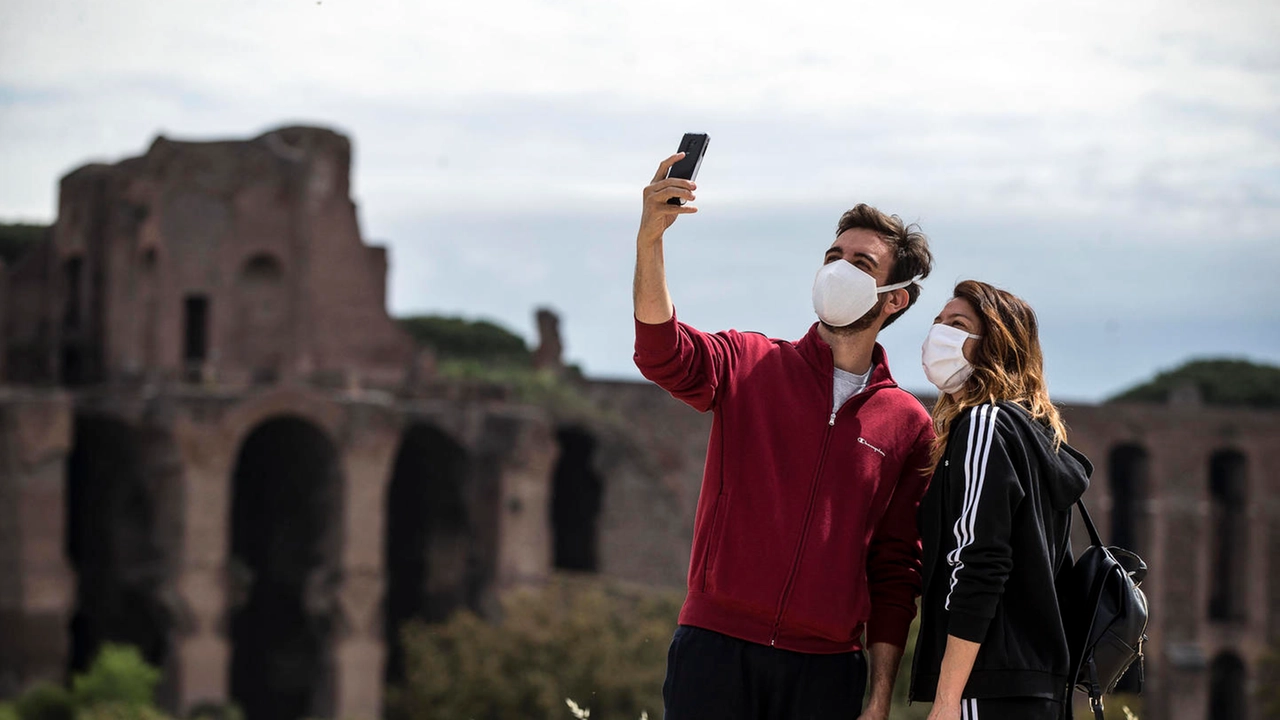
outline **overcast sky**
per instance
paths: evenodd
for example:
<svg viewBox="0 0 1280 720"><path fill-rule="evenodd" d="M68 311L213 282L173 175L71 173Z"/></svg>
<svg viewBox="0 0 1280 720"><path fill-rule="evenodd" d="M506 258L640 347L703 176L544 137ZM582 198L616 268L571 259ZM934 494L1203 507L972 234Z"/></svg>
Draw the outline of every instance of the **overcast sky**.
<svg viewBox="0 0 1280 720"><path fill-rule="evenodd" d="M695 2L580 0L449 2L323 0L121 1L5 0L0 18L0 220L53 221L58 177L84 163L140 155L160 132L174 139L248 138L282 124L318 124L347 133L355 144L353 189L366 239L391 248L391 311L447 313L495 320L536 341L532 313L542 305L559 311L567 358L595 377L633 377L630 287L640 190L685 131L708 132L712 142L699 179L699 214L681 219L667 236L669 280L680 318L708 330L732 327L796 339L813 320L809 289L840 212L862 200L919 223L931 237L938 263L918 306L882 335L897 379L911 390L928 387L919 366L919 342L956 281L970 277L994 282L1026 298L1040 312L1051 390L1060 400L1096 400L1192 357L1232 355L1280 364L1280 3L1264 0L1125 2Z"/></svg>

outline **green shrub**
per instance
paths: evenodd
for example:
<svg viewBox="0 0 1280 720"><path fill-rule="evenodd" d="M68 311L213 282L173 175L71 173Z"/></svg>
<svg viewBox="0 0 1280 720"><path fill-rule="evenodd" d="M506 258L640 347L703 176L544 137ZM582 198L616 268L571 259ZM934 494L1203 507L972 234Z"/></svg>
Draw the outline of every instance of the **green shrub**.
<svg viewBox="0 0 1280 720"><path fill-rule="evenodd" d="M102 702L86 708L82 708L77 715L77 720L172 720L169 716L151 706L117 702Z"/></svg>
<svg viewBox="0 0 1280 720"><path fill-rule="evenodd" d="M916 640L919 627L919 615L911 626L904 654L894 688L893 699L890 716L891 720L925 720L931 709L931 703L915 703L908 706L908 700L910 685L910 678ZM870 694L870 685L868 681L867 700Z"/></svg>
<svg viewBox="0 0 1280 720"><path fill-rule="evenodd" d="M6 702L4 703L0 703L0 720L21 720L15 704Z"/></svg>
<svg viewBox="0 0 1280 720"><path fill-rule="evenodd" d="M42 241L48 237L50 226L21 223L12 224L6 223L0 223L0 258L7 266L12 267L28 252Z"/></svg>
<svg viewBox="0 0 1280 720"><path fill-rule="evenodd" d="M469 612L459 612L443 625L407 624L404 630L407 678L405 685L388 693L388 717L392 720L570 720L577 715L565 702L570 699L594 720L630 720L662 717L661 689L666 669L666 654L682 598L681 593L629 591L606 580L587 578L558 578L543 589L515 590L502 599L502 620L492 624ZM907 704L912 656L918 624L913 624L894 692L891 720L924 720L932 707L929 703Z"/></svg>
<svg viewBox="0 0 1280 720"><path fill-rule="evenodd" d="M388 694L389 717L399 720L515 720L567 718L565 699L573 698L599 720L633 720L646 711L650 717L661 717L661 688L665 671L665 657L682 598L679 593L631 591L606 581L589 579L557 579L544 588L513 591L502 600L502 620L492 624L467 611L457 613L446 623L432 626L411 622L404 630L407 678L405 685Z"/></svg>
<svg viewBox="0 0 1280 720"><path fill-rule="evenodd" d="M1237 407L1270 408L1280 407L1280 367L1243 360L1222 358L1195 360L1169 371L1159 373L1154 379L1124 391L1107 402L1134 402L1163 403L1168 401L1172 392L1182 385L1191 385L1197 388L1203 401L1210 405Z"/></svg>
<svg viewBox="0 0 1280 720"><path fill-rule="evenodd" d="M132 646L107 643L102 646L87 672L74 676L72 684L72 691L76 704L83 709L100 704L116 704L136 708L146 707L152 705L156 686L160 680L161 672L146 662L139 651Z"/></svg>
<svg viewBox="0 0 1280 720"><path fill-rule="evenodd" d="M244 720L243 712L236 704L229 702L224 704L207 701L196 704L188 711L186 716L188 720Z"/></svg>
<svg viewBox="0 0 1280 720"><path fill-rule="evenodd" d="M1280 720L1280 646L1273 646L1260 660L1258 668L1258 699L1263 718L1267 720Z"/></svg>
<svg viewBox="0 0 1280 720"><path fill-rule="evenodd" d="M532 355L523 338L496 324L488 321L471 321L456 317L426 316L412 316L398 319L398 323L419 345L432 348L440 359L467 359L493 363L526 366L531 365Z"/></svg>
<svg viewBox="0 0 1280 720"><path fill-rule="evenodd" d="M17 715L21 720L76 720L75 704L70 693L63 686L45 683L33 687L22 695L15 704Z"/></svg>

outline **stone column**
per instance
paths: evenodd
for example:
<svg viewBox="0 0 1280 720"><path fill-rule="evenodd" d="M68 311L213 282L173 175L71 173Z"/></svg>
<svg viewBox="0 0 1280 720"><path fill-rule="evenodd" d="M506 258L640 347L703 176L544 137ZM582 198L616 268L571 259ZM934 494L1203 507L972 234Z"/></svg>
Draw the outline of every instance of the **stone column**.
<svg viewBox="0 0 1280 720"><path fill-rule="evenodd" d="M1169 678L1171 671L1170 659L1162 649L1166 647L1163 609L1166 605L1168 581L1170 575L1168 541L1174 529L1169 526L1168 519L1173 506L1168 500L1169 494L1174 491L1169 485L1168 478L1178 470L1169 466L1149 447L1146 495L1140 511L1143 516L1146 544L1140 553L1150 569L1141 587L1148 600L1149 606L1162 608L1150 615L1147 632L1148 640L1144 650L1144 685L1142 690L1144 715L1151 717L1166 717L1168 713Z"/></svg>
<svg viewBox="0 0 1280 720"><path fill-rule="evenodd" d="M237 449L232 438L223 437L216 426L195 423L181 415L173 428L183 461L183 549L177 572L176 585L180 610L176 642L177 701L180 711L204 701L223 703L229 700L230 647L225 628L228 603L227 555L229 550L231 475Z"/></svg>
<svg viewBox="0 0 1280 720"><path fill-rule="evenodd" d="M69 647L68 626L75 598L75 580L64 555L66 504L66 460L71 444L71 408L68 396L56 393L16 397L10 394L0 406L0 573L0 695L11 696L40 681L61 682L67 670Z"/></svg>
<svg viewBox="0 0 1280 720"><path fill-rule="evenodd" d="M495 536L494 590L499 590L516 585L541 582L549 576L552 560L552 531L549 520L552 477L558 450L552 429L544 412L538 409L515 407L492 413L486 419L481 446L481 455L496 462L497 480L493 525Z"/></svg>
<svg viewBox="0 0 1280 720"><path fill-rule="evenodd" d="M347 438L341 449L343 474L343 539L340 563L338 598L341 619L333 645L334 686L334 718L381 718L384 689L385 646L382 629L382 606L385 589L384 556L386 493L400 436L399 425L387 409L370 406L354 406L349 410Z"/></svg>
<svg viewBox="0 0 1280 720"><path fill-rule="evenodd" d="M1201 720L1207 709L1210 648L1206 647L1206 617L1209 601L1211 569L1209 507L1206 492L1208 456L1204 449L1189 441L1177 447L1165 446L1158 460L1153 459L1153 471L1160 473L1162 524L1165 530L1162 545L1164 566L1159 576L1161 594L1156 605L1161 630L1159 650L1164 654L1160 661L1162 689L1158 708L1166 711L1169 720Z"/></svg>

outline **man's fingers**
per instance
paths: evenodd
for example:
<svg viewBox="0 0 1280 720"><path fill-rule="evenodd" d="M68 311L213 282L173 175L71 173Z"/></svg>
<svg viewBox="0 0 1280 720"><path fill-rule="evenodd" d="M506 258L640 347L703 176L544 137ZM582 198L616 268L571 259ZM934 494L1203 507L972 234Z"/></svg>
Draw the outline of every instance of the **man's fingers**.
<svg viewBox="0 0 1280 720"><path fill-rule="evenodd" d="M696 184L688 180L677 178L669 178L656 181L645 188L645 197L674 188L692 191L696 189Z"/></svg>
<svg viewBox="0 0 1280 720"><path fill-rule="evenodd" d="M674 185L665 185L654 190L646 196L646 201L658 204L666 203L670 198L680 198L686 201L691 201L696 198L691 188Z"/></svg>
<svg viewBox="0 0 1280 720"><path fill-rule="evenodd" d="M655 206L656 210L653 215L659 217L663 217L684 214L689 214L697 212L697 207L688 203L681 205L663 203L659 206Z"/></svg>
<svg viewBox="0 0 1280 720"><path fill-rule="evenodd" d="M672 204L663 200L654 206L659 214L684 214L695 212L698 209L687 201L684 205L678 204Z"/></svg>
<svg viewBox="0 0 1280 720"><path fill-rule="evenodd" d="M653 178L652 182L657 182L665 178L671 166L684 157L685 153L679 152L665 159L659 166Z"/></svg>

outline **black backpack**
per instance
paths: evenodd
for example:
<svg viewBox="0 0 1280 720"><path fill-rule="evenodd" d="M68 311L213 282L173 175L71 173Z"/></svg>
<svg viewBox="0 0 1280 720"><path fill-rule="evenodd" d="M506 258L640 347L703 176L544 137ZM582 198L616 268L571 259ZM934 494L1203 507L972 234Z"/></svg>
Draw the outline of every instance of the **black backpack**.
<svg viewBox="0 0 1280 720"><path fill-rule="evenodd" d="M1104 720L1102 694L1112 692L1121 678L1134 662L1138 661L1139 689L1142 681L1143 644L1147 639L1148 607L1146 598L1139 586L1147 572L1147 566L1139 556L1119 547L1105 547L1082 501L1076 502L1089 534L1091 545L1075 560L1058 587L1075 686L1088 694L1096 720Z"/></svg>

